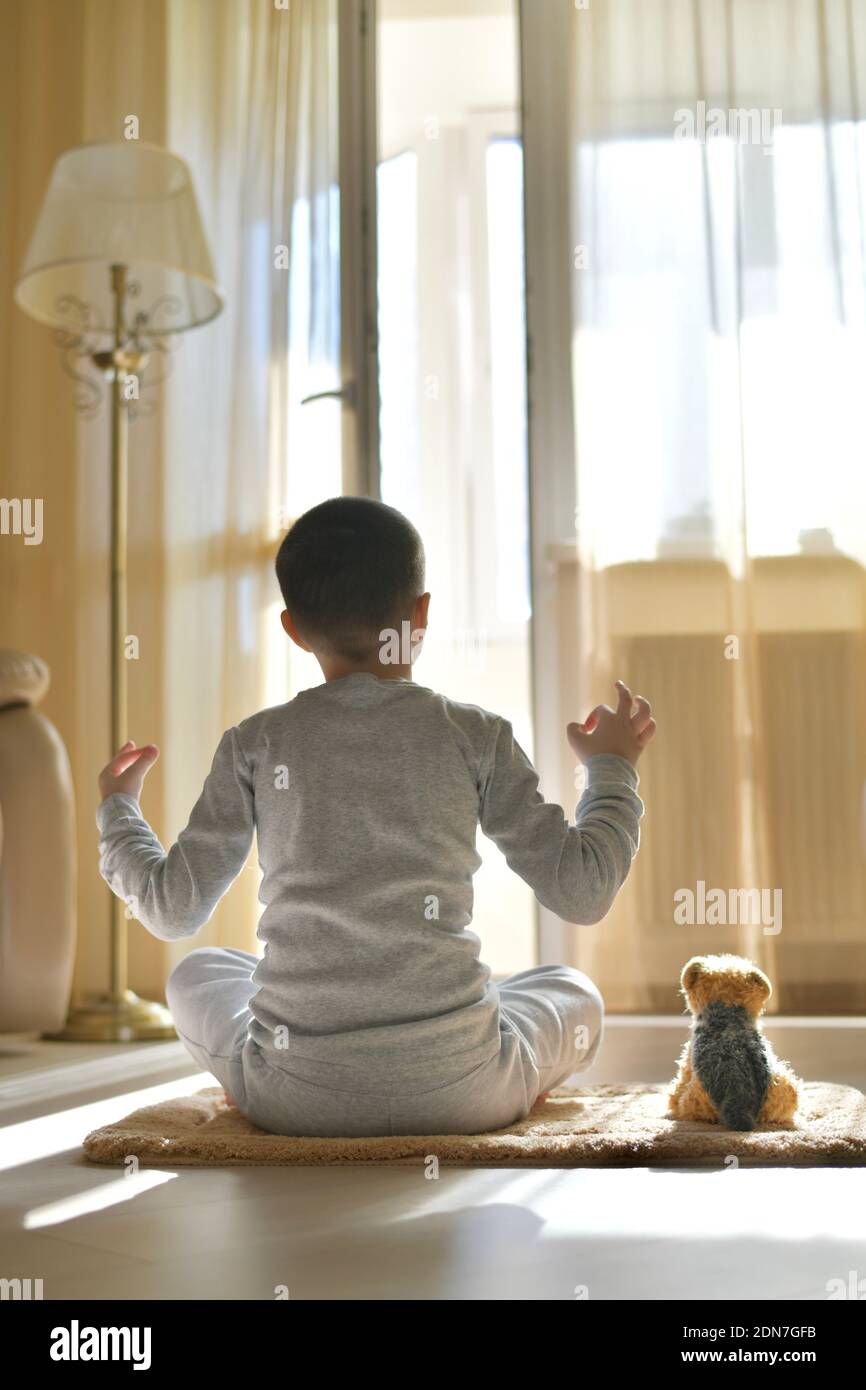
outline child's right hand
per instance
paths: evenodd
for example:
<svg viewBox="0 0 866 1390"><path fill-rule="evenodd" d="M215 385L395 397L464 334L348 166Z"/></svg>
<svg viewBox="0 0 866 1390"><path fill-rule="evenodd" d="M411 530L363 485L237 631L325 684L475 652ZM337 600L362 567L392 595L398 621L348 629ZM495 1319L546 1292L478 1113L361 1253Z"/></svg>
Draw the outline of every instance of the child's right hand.
<svg viewBox="0 0 866 1390"><path fill-rule="evenodd" d="M603 704L596 707L583 724L573 722L566 727L570 746L582 763L601 753L614 754L625 758L634 765L643 750L656 733L656 722L651 716L651 706L642 696L633 697L628 687L619 679L615 684L619 697L616 711Z"/></svg>
<svg viewBox="0 0 866 1390"><path fill-rule="evenodd" d="M129 795L140 801L144 780L148 772L159 757L159 748L154 745L145 745L138 749L132 740L126 742L99 774L98 783L100 794L104 799L115 793L121 793Z"/></svg>

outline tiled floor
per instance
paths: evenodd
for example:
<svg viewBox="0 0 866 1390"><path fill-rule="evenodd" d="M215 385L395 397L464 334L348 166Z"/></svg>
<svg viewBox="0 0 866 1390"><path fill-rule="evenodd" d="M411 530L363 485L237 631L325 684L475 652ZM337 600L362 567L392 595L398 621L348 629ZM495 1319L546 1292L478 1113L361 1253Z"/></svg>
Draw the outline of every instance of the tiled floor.
<svg viewBox="0 0 866 1390"><path fill-rule="evenodd" d="M43 1278L45 1298L272 1299L283 1285L294 1299L506 1299L572 1300L583 1287L591 1299L824 1299L829 1279L866 1278L866 1171L853 1169L684 1172L665 1170L441 1170L438 1180L426 1180L423 1169L228 1169L150 1170L133 1177L85 1163L80 1154L81 1137L94 1126L136 1106L212 1083L170 1046L137 1061L122 1049L109 1085L94 1087L93 1053L68 1057L53 1089L45 1063L29 1057L29 1074L38 1100L23 1097L6 1040L0 1060L0 1106L5 1105L0 1134L0 1277Z"/></svg>

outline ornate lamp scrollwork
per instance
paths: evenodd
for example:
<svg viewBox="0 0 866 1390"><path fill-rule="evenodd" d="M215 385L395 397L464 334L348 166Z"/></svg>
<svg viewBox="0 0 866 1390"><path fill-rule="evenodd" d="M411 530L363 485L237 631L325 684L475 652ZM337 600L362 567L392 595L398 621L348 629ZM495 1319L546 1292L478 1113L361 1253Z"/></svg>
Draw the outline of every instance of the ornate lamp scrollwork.
<svg viewBox="0 0 866 1390"><path fill-rule="evenodd" d="M171 320L182 313L182 303L175 295L163 295L146 310L139 308L132 316L128 328L124 320L124 331L118 347L106 350L97 345L111 333L97 307L71 294L65 294L55 301L57 316L68 322L54 329L53 338L59 350L62 370L76 383L75 408L82 418L93 419L98 415L106 394L106 382L111 380L117 365L125 374L138 376L140 395L123 400L129 421L153 415L157 404L151 393L171 375L173 355L179 344L170 342L165 334L172 330ZM136 280L126 283L126 303L140 296L141 286ZM146 373L145 369L156 354L161 364L157 373ZM85 371L86 363L96 366L99 377Z"/></svg>
<svg viewBox="0 0 866 1390"><path fill-rule="evenodd" d="M102 323L98 310L70 293L57 298L55 304L57 315L68 321L68 325L55 328L53 338L59 350L62 369L78 386L75 397L76 410L85 418L93 418L98 414L103 398L102 383L78 369L75 364L92 360L95 338L107 331Z"/></svg>

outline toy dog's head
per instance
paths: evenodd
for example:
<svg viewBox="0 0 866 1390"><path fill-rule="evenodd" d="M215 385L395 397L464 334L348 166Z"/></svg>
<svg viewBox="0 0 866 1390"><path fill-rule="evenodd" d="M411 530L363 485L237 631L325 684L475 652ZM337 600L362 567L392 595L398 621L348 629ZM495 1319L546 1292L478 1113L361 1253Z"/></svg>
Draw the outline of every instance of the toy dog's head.
<svg viewBox="0 0 866 1390"><path fill-rule="evenodd" d="M715 955L695 956L686 963L681 975L681 989L693 1014L698 1014L712 1002L744 1006L755 1018L761 1013L772 992L772 987L767 975L748 959L731 955Z"/></svg>

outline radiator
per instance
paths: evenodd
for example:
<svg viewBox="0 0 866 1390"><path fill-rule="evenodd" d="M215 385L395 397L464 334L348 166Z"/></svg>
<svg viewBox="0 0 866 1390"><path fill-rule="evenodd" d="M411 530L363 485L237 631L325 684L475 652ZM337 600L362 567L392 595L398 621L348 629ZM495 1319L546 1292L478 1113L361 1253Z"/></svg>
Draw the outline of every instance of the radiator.
<svg viewBox="0 0 866 1390"><path fill-rule="evenodd" d="M866 867L861 830L866 763L866 608L863 569L843 557L799 556L755 562L747 582L735 586L724 562L709 559L667 560L614 566L592 580L591 684L593 701L612 699L612 682L618 675L651 700L659 725L658 735L638 766L647 810L641 829L641 849L627 883L605 921L576 933L574 963L595 977L611 1010L679 1011L678 972L691 954L725 950L752 956L769 970L776 986L771 1008L789 1012L857 1012L866 1009ZM676 923L674 895L683 888L698 892L698 880L709 890L765 889L765 903L781 890L781 932L767 915L723 924ZM575 573L560 585L561 631L575 612ZM564 693L564 707L583 717L574 683ZM585 632L572 637L586 651Z"/></svg>

